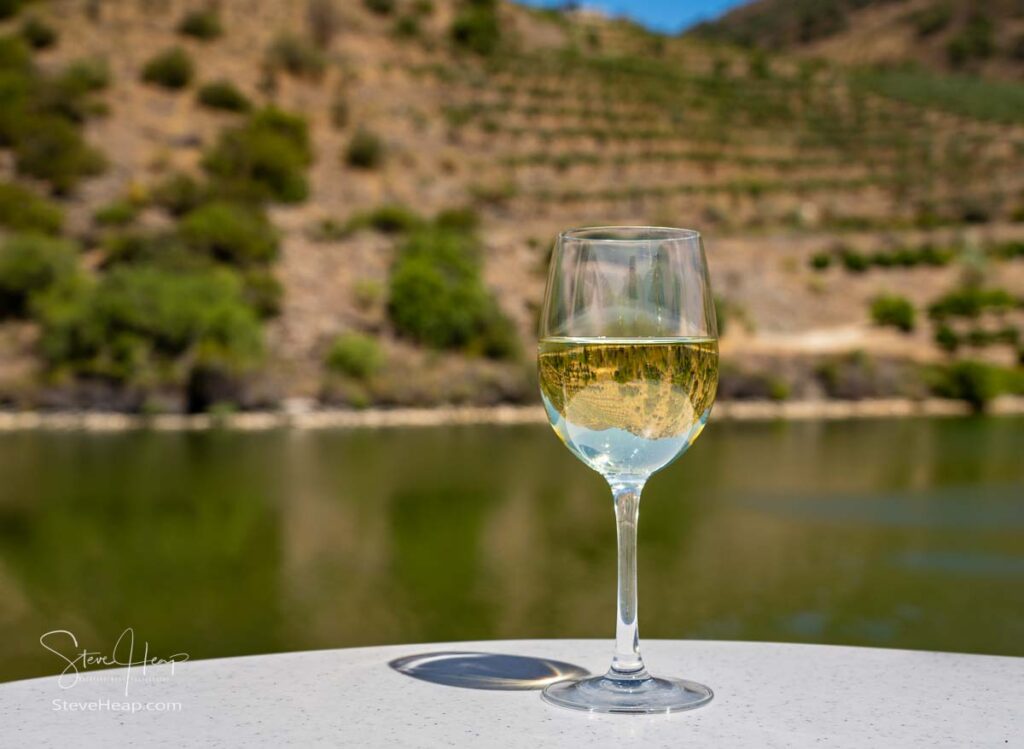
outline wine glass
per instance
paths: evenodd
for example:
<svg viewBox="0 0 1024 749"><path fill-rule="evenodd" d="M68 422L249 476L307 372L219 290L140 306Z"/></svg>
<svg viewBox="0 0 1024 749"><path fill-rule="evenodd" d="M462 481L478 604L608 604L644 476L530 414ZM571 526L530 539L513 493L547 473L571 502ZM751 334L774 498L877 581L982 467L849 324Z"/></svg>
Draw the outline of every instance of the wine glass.
<svg viewBox="0 0 1024 749"><path fill-rule="evenodd" d="M543 698L554 705L596 712L661 713L695 708L712 700L710 688L684 679L651 677L640 654L637 618L636 535L640 495L648 478L684 453L703 430L715 397L718 375L718 354L715 312L701 236L694 230L652 227L597 227L562 232L553 251L540 327L538 362L542 400L554 431L574 455L608 480L613 495L618 539L618 610L614 658L606 675L556 683L544 689Z"/></svg>

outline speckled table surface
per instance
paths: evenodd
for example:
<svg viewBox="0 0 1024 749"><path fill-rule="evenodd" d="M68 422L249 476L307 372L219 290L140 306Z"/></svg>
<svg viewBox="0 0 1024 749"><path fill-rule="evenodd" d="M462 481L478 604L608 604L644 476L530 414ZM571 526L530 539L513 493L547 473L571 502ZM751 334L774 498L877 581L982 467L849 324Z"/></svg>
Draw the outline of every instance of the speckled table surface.
<svg viewBox="0 0 1024 749"><path fill-rule="evenodd" d="M0 746L153 747L313 747L581 747L585 746L706 747L1024 747L1024 658L802 645L697 641L645 641L643 650L653 673L687 677L712 686L717 696L708 706L689 712L656 716L592 715L551 707L541 701L536 686L573 670L603 671L609 658L609 641L537 640L431 644L307 652L190 662L141 669L67 672L61 685L55 676L0 685Z"/></svg>

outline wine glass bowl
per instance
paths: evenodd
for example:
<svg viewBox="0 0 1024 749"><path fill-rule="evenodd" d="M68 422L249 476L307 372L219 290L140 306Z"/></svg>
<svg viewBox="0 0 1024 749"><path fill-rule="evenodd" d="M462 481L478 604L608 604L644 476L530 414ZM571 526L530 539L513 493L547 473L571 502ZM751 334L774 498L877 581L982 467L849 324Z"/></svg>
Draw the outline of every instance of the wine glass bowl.
<svg viewBox="0 0 1024 749"><path fill-rule="evenodd" d="M712 690L691 681L651 677L640 654L636 610L636 530L641 492L648 478L683 454L703 430L714 400L718 375L717 327L705 256L699 232L661 227L598 227L561 233L553 251L540 327L538 366L542 399L553 430L574 455L608 481L613 494L618 532L618 615L615 651L611 667L605 675L550 685L542 694L547 701L564 707L601 712L653 713L689 709L709 702Z"/></svg>

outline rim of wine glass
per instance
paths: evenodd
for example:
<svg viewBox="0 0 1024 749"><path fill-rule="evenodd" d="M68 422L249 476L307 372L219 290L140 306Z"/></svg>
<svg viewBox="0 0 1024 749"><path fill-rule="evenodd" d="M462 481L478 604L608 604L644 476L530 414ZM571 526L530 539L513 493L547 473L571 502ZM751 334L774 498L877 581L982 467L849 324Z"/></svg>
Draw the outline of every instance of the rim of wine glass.
<svg viewBox="0 0 1024 749"><path fill-rule="evenodd" d="M658 226L645 226L615 225L613 226L601 226L579 227L566 230L559 234L559 240L593 241L633 243L638 242L692 240L701 238L700 232L694 229ZM613 234L617 232L633 232L633 236L616 237L612 236L587 236L588 234L603 233Z"/></svg>

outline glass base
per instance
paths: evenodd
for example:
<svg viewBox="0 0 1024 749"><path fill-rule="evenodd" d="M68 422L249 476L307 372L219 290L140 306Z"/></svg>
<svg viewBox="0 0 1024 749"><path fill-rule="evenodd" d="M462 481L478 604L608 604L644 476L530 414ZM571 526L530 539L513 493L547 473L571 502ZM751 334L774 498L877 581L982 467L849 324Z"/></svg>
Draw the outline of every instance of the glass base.
<svg viewBox="0 0 1024 749"><path fill-rule="evenodd" d="M562 681L549 686L542 693L542 698L548 703L562 707L590 712L646 714L668 713L693 709L709 703L713 697L712 689L698 683L681 679L649 677L641 680L620 680L604 675L575 681Z"/></svg>

